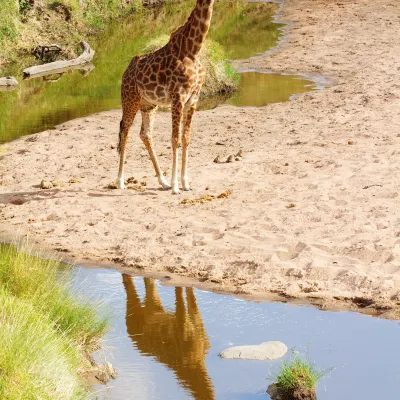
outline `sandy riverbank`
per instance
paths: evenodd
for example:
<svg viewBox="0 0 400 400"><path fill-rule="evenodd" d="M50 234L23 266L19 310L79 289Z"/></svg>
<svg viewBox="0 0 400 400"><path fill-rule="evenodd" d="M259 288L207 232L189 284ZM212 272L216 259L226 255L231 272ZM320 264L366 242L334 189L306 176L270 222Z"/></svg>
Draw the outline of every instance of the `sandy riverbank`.
<svg viewBox="0 0 400 400"><path fill-rule="evenodd" d="M115 262L157 275L180 275L213 284L215 288L245 293L277 294L332 305L335 301L353 298L356 305L385 312L392 317L400 316L400 149L400 86L398 82L400 59L400 4L381 0L337 3L329 0L286 0L280 12L281 21L289 21L285 39L276 51L250 61L248 65L275 71L317 73L331 77L336 84L326 90L303 95L290 102L259 108L220 107L210 111L198 112L195 117L190 166L193 193L176 196L159 190L146 150L138 138L139 117L132 131L128 154L127 175L148 183L143 189L122 191L103 188L116 179L117 163L116 145L120 111L110 111L71 121L51 130L9 143L0 155L0 236L29 234L43 247L61 251L81 261ZM159 113L153 138L163 167L170 168L170 114ZM217 195L227 190L233 191L230 197L201 204L184 205L180 201L210 194ZM235 153L242 148L246 157L241 161L227 164L213 164L215 156ZM64 182L63 186L42 191L38 186L42 179Z"/></svg>

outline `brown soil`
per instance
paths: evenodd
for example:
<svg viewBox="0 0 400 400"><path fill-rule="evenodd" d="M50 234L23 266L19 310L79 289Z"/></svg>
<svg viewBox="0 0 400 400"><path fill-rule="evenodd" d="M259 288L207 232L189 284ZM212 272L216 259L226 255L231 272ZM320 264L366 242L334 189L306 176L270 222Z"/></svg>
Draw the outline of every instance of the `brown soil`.
<svg viewBox="0 0 400 400"><path fill-rule="evenodd" d="M311 389L299 388L290 393L283 392L276 384L272 384L268 387L267 392L271 396L271 400L317 400L316 391L315 389Z"/></svg>
<svg viewBox="0 0 400 400"><path fill-rule="evenodd" d="M400 2L379 0L347 1L315 0L286 0L280 18L288 22L285 39L276 51L250 61L251 65L274 71L316 73L331 77L336 84L328 89L299 96L293 101L261 108L223 107L196 113L190 163L193 193L174 196L159 189L146 151L138 138L139 117L136 122L128 152L127 175L148 183L144 191L103 189L116 178L118 158L114 149L121 112L116 110L68 122L54 130L35 135L36 141L18 140L9 144L0 157L0 236L29 234L42 247L65 252L79 260L123 265L156 276L172 275L187 277L219 290L299 299L331 308L343 300L366 312L384 313L386 317L399 317L400 301L400 179L400 86L398 82L400 59ZM162 165L170 169L171 157L169 151L170 114L161 112L157 118L154 137ZM240 162L212 163L221 149L215 142L224 142L224 158L243 149L244 157ZM61 186L45 190L39 188L41 180L66 182ZM182 200L199 198L212 195L212 201L181 204ZM215 198L227 190L232 191L230 198Z"/></svg>

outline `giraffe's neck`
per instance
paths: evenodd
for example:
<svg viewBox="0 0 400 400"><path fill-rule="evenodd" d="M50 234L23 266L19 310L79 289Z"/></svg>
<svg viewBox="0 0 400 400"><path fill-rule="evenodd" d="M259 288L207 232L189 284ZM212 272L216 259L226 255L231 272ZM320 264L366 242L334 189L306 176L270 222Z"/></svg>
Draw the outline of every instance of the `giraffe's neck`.
<svg viewBox="0 0 400 400"><path fill-rule="evenodd" d="M179 54L182 56L190 56L194 57L198 55L203 45L207 35L211 21L214 2L216 0L197 0L196 5L185 24L174 33L171 36L171 41L174 45L174 50L179 50Z"/></svg>

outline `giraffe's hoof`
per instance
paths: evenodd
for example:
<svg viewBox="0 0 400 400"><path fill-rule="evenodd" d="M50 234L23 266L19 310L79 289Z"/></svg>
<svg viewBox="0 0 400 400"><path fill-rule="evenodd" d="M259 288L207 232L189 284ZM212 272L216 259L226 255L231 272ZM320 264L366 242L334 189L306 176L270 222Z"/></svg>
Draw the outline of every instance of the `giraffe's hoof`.
<svg viewBox="0 0 400 400"><path fill-rule="evenodd" d="M188 179L188 177L186 176L182 176L181 181L182 185L182 189L185 191L190 191L191 189Z"/></svg>
<svg viewBox="0 0 400 400"><path fill-rule="evenodd" d="M172 190L172 194L176 195L179 194L180 194L180 192L179 187L173 187Z"/></svg>
<svg viewBox="0 0 400 400"><path fill-rule="evenodd" d="M122 190L126 188L125 183L123 182L117 182L117 188Z"/></svg>
<svg viewBox="0 0 400 400"><path fill-rule="evenodd" d="M162 176L162 175L158 177L159 183L162 187L163 190L167 190L171 189L171 186L167 181L164 176Z"/></svg>

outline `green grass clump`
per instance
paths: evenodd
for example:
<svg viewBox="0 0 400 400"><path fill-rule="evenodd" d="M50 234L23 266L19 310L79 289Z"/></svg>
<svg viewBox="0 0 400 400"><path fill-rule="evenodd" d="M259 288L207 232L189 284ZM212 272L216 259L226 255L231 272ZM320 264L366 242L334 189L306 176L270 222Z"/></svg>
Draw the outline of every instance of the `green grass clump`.
<svg viewBox="0 0 400 400"><path fill-rule="evenodd" d="M9 0L0 0L0 43L4 46L10 41L15 40L18 34L19 14L19 6L18 2Z"/></svg>
<svg viewBox="0 0 400 400"><path fill-rule="evenodd" d="M277 387L285 393L292 393L298 389L302 389L311 390L315 389L320 379L326 375L331 369L321 371L316 369L314 364L308 357L304 359L295 354L291 359L283 361L278 373L272 378Z"/></svg>
<svg viewBox="0 0 400 400"><path fill-rule="evenodd" d="M216 94L233 92L237 87L240 80L240 76L236 71L228 60L228 55L222 46L217 42L211 39L207 39L199 54L201 62L206 71L206 75L205 82L202 89L202 97L212 96ZM169 35L162 35L152 40L144 47L144 53L149 53L164 46L169 40Z"/></svg>
<svg viewBox="0 0 400 400"><path fill-rule="evenodd" d="M68 268L63 270L61 264L57 261L43 259L34 254L18 251L15 246L0 244L0 398L5 400L44 399L67 400L84 399L88 396L80 374L91 367L87 356L99 346L99 339L105 332L108 326L108 316L98 316L98 305L91 305L72 289Z"/></svg>

